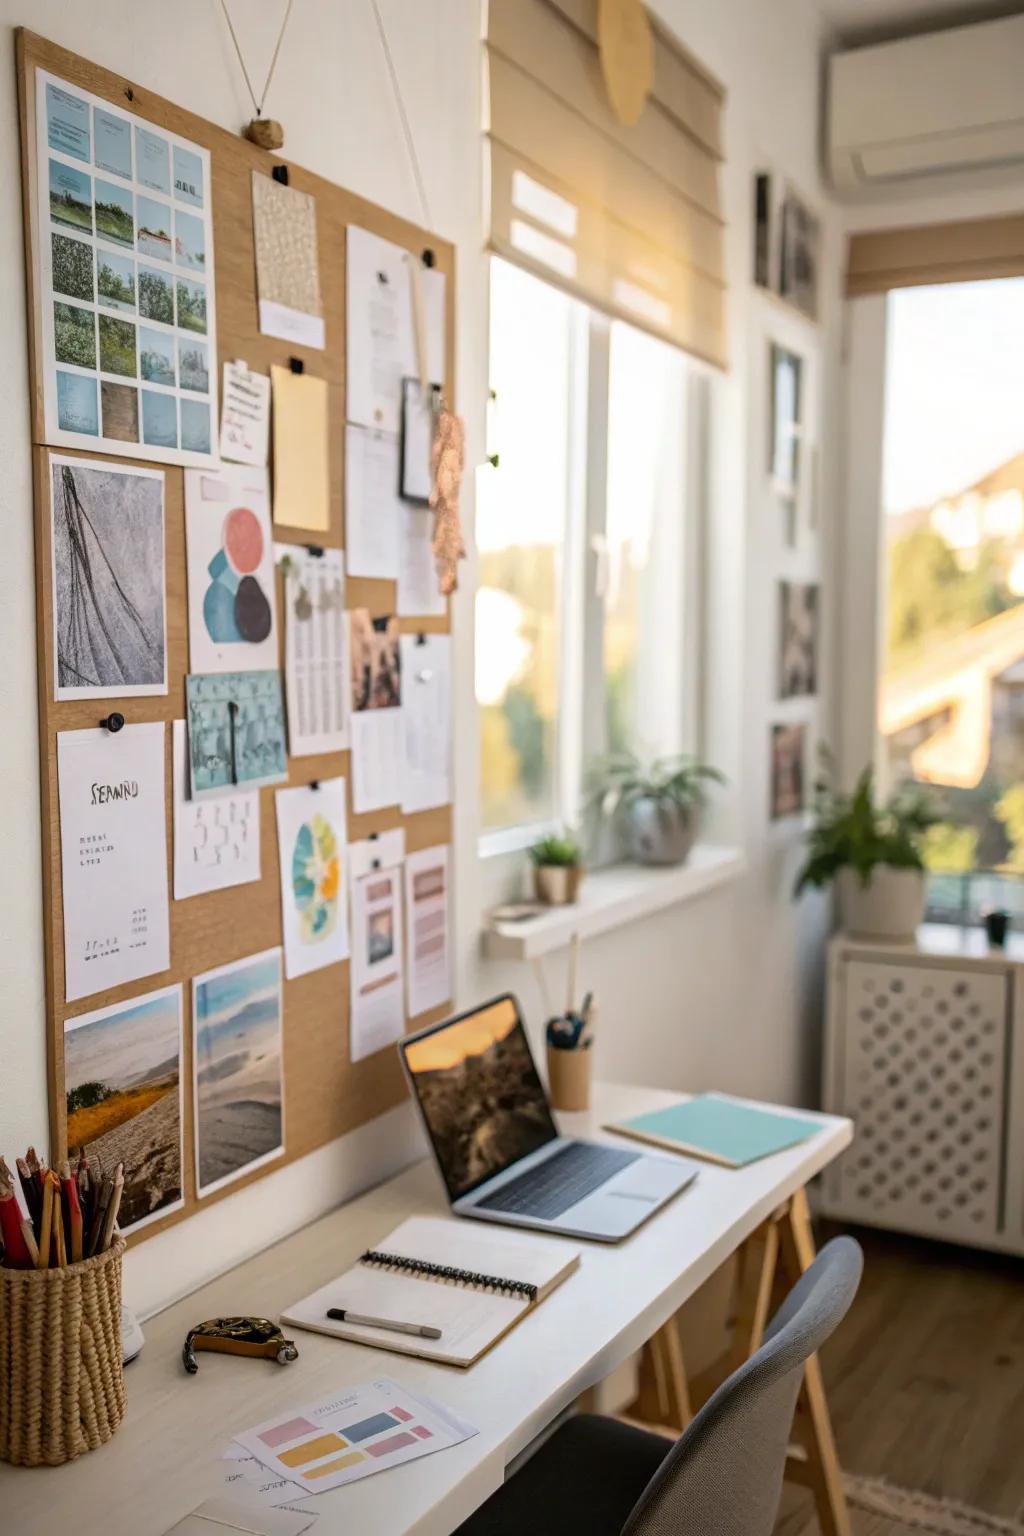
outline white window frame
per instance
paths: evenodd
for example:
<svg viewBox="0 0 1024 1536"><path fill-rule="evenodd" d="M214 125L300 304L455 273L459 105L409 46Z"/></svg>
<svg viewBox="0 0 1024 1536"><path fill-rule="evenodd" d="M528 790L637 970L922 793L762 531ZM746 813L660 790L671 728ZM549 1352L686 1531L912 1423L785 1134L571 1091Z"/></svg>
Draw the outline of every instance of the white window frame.
<svg viewBox="0 0 1024 1536"><path fill-rule="evenodd" d="M570 418L569 480L562 594L560 704L554 777L556 814L549 818L479 833L477 854L484 859L524 851L543 836L579 823L582 811L581 782L586 763L606 750L606 715L604 685L604 590L606 579L607 466L612 322L598 310L579 310L580 332L572 336L570 364L575 376L570 398L587 402L579 419ZM701 681L706 626L701 600L705 549L711 390L710 369L684 354L687 365L683 496L683 619L678 640L684 651L681 752L698 753L704 738Z"/></svg>

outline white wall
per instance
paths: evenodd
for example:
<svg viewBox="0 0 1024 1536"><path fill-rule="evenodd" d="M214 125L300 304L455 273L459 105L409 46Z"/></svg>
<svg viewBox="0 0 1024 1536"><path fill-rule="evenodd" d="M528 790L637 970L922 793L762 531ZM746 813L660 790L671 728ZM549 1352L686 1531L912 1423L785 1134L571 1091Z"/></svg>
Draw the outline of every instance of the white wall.
<svg viewBox="0 0 1024 1536"><path fill-rule="evenodd" d="M786 1099L812 1100L816 1092L820 949L826 914L820 904L789 904L800 828L768 826L768 742L775 632L776 575L827 573L834 466L825 458L822 549L782 550L779 511L764 489L765 353L771 333L817 355L815 409L827 441L833 406L838 328L838 226L820 186L817 168L818 14L801 0L659 0L656 9L727 87L725 198L729 280L730 373L716 383L706 590L711 645L704 680L709 752L730 774L733 795L724 819L745 845L750 870L741 882L587 946L584 964L602 1005L599 1071L683 1087L719 1086ZM28 1140L47 1141L35 702L32 528L16 97L11 67L1 78L0 264L5 302L0 310L0 460L5 466L3 600L0 604L0 705L8 730L0 777L6 812L0 824L0 975L0 1136L8 1156ZM383 9L420 152L434 227L458 247L458 398L468 424L470 464L482 458L486 367L486 261L482 251L479 23L473 0L383 0ZM266 110L285 124L287 157L410 218L421 219L368 3L308 0L295 8ZM252 115L222 17L210 0L177 0L172 27L157 0L94 0L74 8L56 0L0 0L0 18L9 28L22 23L234 131ZM420 1146L408 1113L397 1110L386 1135L373 1126L259 1185L266 1201L245 1192L140 1247L129 1259L128 1297L146 1311L273 1237L261 1212L282 1207L315 1175L317 1196L294 1213L297 1221L381 1176ZM455 608L458 999L464 1005L507 984L521 992L535 1027L542 1013L531 976L478 960L482 876L476 854L477 742L473 690L471 553ZM823 325L815 328L793 319L750 287L752 170L763 163L791 177L824 216ZM231 4L253 79L264 76L282 7ZM464 503L471 522L472 474Z"/></svg>

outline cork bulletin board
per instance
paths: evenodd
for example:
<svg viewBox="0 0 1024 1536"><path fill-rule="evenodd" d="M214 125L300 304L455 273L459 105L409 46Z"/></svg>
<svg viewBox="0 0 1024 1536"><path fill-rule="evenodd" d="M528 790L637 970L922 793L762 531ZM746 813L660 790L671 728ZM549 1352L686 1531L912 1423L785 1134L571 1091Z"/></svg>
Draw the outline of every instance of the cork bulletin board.
<svg viewBox="0 0 1024 1536"><path fill-rule="evenodd" d="M49 472L44 416L41 317L35 294L37 209L35 70L41 68L209 151L219 372L225 359L241 358L262 374L299 357L306 372L328 382L330 526L326 533L273 525L279 542L344 547L343 466L346 412L346 227L354 223L420 256L429 251L446 280L446 398L454 399L454 250L449 243L24 29L17 33L34 469L42 850L51 1162L65 1156L64 1020L176 983L183 985L182 1115L184 1204L128 1238L136 1243L197 1210L192 1089L191 979L202 972L283 943L274 786L260 789L261 880L170 903L171 966L163 972L65 1004L57 732L97 726L113 708L129 723L165 721L166 836L169 874L172 869L171 721L185 718L185 678L189 668L183 467L164 465L168 693L164 696L55 703ZM204 1206L304 1155L400 1103L406 1092L396 1051L392 1047L353 1064L349 1052L349 961L283 983L284 1154L203 1198ZM250 173L288 163L289 184L315 198L326 349L318 352L259 333ZM288 759L288 784L299 785L343 774L349 786L349 840L402 825L408 853L451 841L450 807L404 816L397 806L364 815L352 814L349 752ZM395 582L348 578L346 608L366 607L375 616L397 612ZM400 620L402 632L449 632L448 616ZM74 450L76 456L129 465L140 461ZM444 1016L443 1007L417 1017L415 1028ZM278 613L283 613L282 579L278 572Z"/></svg>

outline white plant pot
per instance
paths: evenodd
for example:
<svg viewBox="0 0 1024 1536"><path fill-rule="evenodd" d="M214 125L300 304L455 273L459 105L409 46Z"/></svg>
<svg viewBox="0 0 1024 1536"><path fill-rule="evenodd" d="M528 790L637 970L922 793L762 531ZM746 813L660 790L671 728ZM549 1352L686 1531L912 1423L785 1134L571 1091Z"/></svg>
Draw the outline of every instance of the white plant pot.
<svg viewBox="0 0 1024 1536"><path fill-rule="evenodd" d="M874 868L865 886L856 871L846 868L838 872L837 883L841 916L845 931L853 937L911 941L923 919L925 906L925 878L922 871L879 865Z"/></svg>

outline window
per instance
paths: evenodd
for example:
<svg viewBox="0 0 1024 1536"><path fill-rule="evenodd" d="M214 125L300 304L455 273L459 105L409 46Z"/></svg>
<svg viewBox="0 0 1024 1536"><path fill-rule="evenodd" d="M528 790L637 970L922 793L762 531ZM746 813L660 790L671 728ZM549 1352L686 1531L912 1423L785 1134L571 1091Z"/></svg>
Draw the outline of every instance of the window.
<svg viewBox="0 0 1024 1536"><path fill-rule="evenodd" d="M883 491L884 547L888 578L878 715L883 770L890 783L908 776L939 789L948 818L931 833L926 857L932 872L930 903L933 914L971 904L959 876L978 870L1024 873L1024 278L895 290L888 297Z"/></svg>
<svg viewBox="0 0 1024 1536"><path fill-rule="evenodd" d="M481 728L482 825L486 848L522 846L546 826L579 823L581 779L588 759L605 750L633 750L642 755L667 755L693 746L694 604L690 590L696 569L695 456L688 450L692 424L700 419L704 376L680 351L626 324L608 319L518 268L495 258L491 266L490 376L493 401L493 443L499 462L479 477L477 525L480 564L476 616L476 682Z"/></svg>

